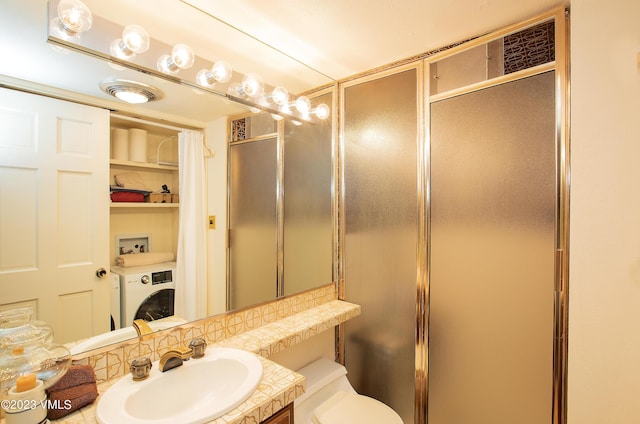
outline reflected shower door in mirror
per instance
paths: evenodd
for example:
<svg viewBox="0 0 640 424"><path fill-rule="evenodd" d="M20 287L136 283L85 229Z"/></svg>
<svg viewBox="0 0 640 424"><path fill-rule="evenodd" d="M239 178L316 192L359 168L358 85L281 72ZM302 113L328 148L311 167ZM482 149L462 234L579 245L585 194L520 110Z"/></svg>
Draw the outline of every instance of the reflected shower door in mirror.
<svg viewBox="0 0 640 424"><path fill-rule="evenodd" d="M284 261L282 294L286 296L326 284L334 280L334 241L335 203L333 197L334 178L332 125L329 119L313 125L295 125L288 121L284 124L284 173L283 177L284 197L283 247ZM313 103L332 104L332 93L327 93L316 98Z"/></svg>
<svg viewBox="0 0 640 424"><path fill-rule="evenodd" d="M277 212L276 208L277 174L277 137L269 138L230 146L229 161L229 244L227 309L231 310L272 299L277 296Z"/></svg>
<svg viewBox="0 0 640 424"><path fill-rule="evenodd" d="M333 130L330 122L300 126L288 121L277 124L269 114L260 114L231 120L232 141L229 150L229 232L227 309L232 310L310 289L334 281L334 199ZM333 93L325 93L317 100L331 105Z"/></svg>

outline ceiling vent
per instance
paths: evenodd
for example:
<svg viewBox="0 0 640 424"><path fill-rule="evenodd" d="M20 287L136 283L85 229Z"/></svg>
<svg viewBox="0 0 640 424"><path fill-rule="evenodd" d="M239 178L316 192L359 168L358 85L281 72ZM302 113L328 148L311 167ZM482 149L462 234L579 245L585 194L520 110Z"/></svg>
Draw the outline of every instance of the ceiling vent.
<svg viewBox="0 0 640 424"><path fill-rule="evenodd" d="M102 91L123 101L134 104L139 104L162 99L164 97L164 93L159 89L153 86L134 81L118 79L109 79L101 82L100 87Z"/></svg>

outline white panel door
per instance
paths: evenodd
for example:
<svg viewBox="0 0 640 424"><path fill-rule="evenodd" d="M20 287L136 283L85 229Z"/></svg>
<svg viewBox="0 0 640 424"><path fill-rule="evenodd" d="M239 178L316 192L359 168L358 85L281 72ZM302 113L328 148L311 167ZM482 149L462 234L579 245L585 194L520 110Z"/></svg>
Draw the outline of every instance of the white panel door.
<svg viewBox="0 0 640 424"><path fill-rule="evenodd" d="M54 327L56 343L64 343L110 330L110 289L108 276L99 279L95 272L100 268L109 269L109 199L108 195L109 111L6 89L0 89L0 309L26 305L35 306L37 319L49 322Z"/></svg>

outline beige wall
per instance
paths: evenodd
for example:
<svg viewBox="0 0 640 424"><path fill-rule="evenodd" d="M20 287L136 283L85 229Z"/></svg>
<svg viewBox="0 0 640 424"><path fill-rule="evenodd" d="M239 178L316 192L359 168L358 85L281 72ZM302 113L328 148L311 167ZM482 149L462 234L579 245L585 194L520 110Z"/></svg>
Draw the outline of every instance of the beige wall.
<svg viewBox="0 0 640 424"><path fill-rule="evenodd" d="M640 266L640 78L637 55L640 44L640 2L636 0L574 0L571 5L572 123L571 147L572 151L570 267L568 424L610 423L621 424L640 422Z"/></svg>
<svg viewBox="0 0 640 424"><path fill-rule="evenodd" d="M227 212L227 150L228 146L226 134L227 118L221 118L208 124L205 136L207 144L216 155L206 160L206 164L208 195L208 214L216 216L216 229L208 229L208 316L225 312L226 308L226 232L227 224L226 220Z"/></svg>

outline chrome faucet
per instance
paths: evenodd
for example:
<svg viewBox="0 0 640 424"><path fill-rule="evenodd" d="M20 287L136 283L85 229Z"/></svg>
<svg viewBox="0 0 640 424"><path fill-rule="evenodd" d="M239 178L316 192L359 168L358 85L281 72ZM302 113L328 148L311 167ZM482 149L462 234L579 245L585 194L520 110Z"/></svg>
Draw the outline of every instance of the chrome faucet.
<svg viewBox="0 0 640 424"><path fill-rule="evenodd" d="M161 372L165 372L169 370L183 365L183 362L190 359L193 352L191 348L185 347L178 347L171 349L162 355L159 361L159 368Z"/></svg>

